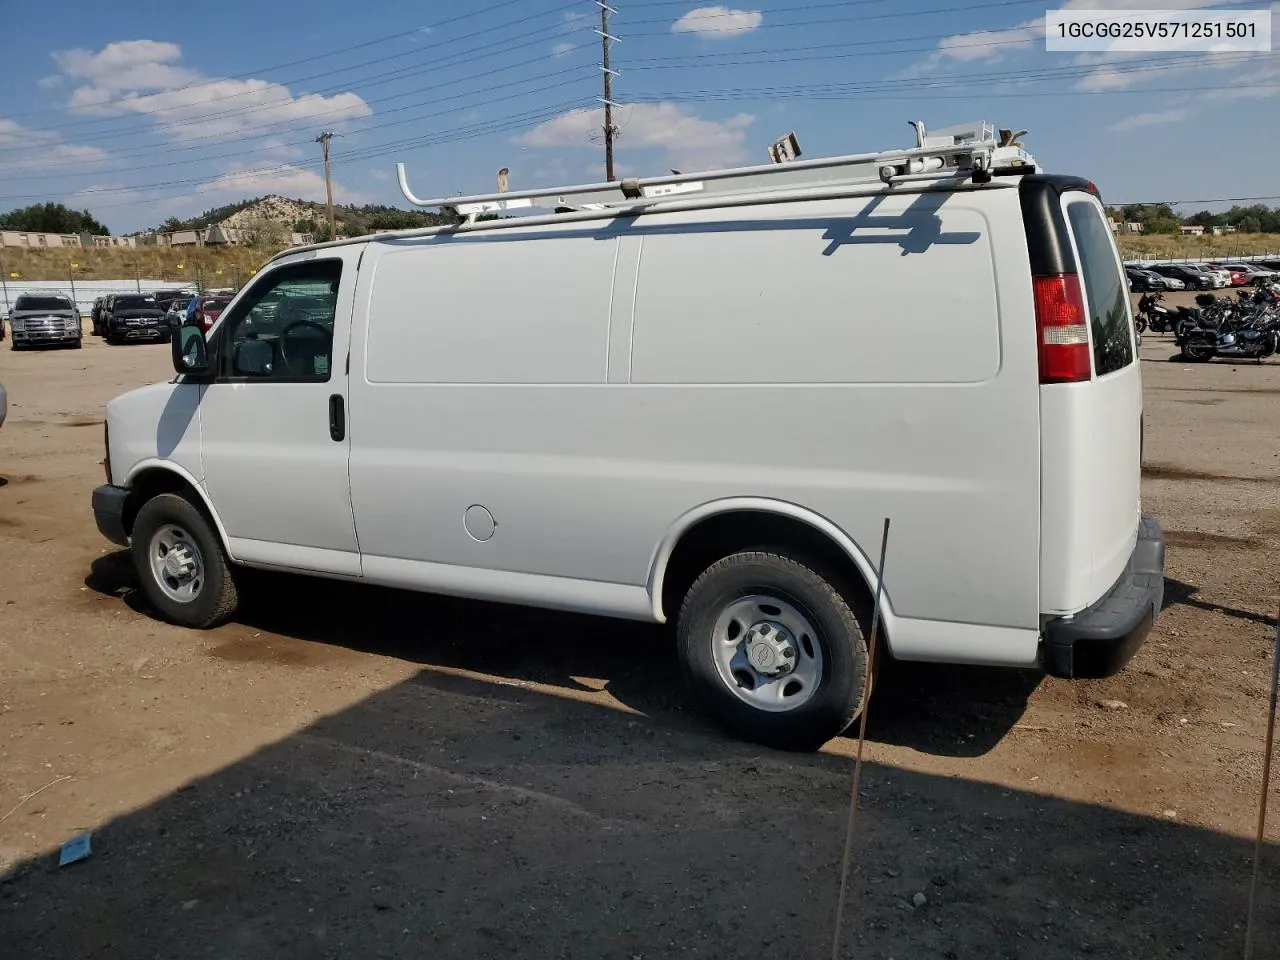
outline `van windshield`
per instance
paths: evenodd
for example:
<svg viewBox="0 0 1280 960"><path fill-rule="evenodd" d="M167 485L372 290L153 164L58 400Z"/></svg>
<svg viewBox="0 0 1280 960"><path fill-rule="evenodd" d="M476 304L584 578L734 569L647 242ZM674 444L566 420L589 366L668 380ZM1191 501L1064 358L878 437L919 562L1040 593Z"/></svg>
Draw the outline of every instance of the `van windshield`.
<svg viewBox="0 0 1280 960"><path fill-rule="evenodd" d="M1090 202L1082 200L1067 204L1067 214L1077 247L1092 331L1095 376L1103 376L1126 367L1134 361L1133 338L1125 283L1109 230L1096 206Z"/></svg>

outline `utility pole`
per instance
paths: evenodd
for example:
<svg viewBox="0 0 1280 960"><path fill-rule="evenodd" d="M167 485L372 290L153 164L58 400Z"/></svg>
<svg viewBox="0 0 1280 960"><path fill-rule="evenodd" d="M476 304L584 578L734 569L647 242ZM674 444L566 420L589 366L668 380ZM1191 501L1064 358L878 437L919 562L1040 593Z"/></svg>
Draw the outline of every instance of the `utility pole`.
<svg viewBox="0 0 1280 960"><path fill-rule="evenodd" d="M617 130L613 122L612 78L621 75L610 67L610 45L620 40L609 33L609 14L618 12L601 0L595 0L601 11L601 28L596 31L602 39L602 57L604 121L606 180L615 181L613 152L614 140Z"/></svg>
<svg viewBox="0 0 1280 960"><path fill-rule="evenodd" d="M324 131L316 139L322 146L325 174L326 193L328 216L330 231L329 237L331 241L336 239L336 231L330 168L330 142L334 134L329 131Z"/></svg>

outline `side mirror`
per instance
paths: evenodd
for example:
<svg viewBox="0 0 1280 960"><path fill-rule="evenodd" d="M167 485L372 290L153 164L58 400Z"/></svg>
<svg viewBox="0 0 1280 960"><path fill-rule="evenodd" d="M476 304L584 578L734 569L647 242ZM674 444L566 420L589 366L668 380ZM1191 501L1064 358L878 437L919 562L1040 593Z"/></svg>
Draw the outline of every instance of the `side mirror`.
<svg viewBox="0 0 1280 960"><path fill-rule="evenodd" d="M173 366L176 372L183 375L201 375L209 372L209 364L207 348L204 332L199 326L180 326L171 336L171 350Z"/></svg>

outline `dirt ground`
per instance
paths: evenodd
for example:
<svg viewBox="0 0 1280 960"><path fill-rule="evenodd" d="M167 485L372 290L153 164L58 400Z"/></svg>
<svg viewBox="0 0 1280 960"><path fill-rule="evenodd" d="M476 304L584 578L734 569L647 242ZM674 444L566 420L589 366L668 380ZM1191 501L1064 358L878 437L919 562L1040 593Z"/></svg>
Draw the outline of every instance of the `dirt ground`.
<svg viewBox="0 0 1280 960"><path fill-rule="evenodd" d="M168 627L148 617L125 558L95 532L88 495L101 476L103 404L119 391L169 376L165 346L107 347L90 338L79 351L0 353L11 413L0 434L0 954L16 957L566 957L601 958L829 956L854 745L842 738L817 755L778 754L728 740L706 724L681 693L671 636L660 628L279 577L255 576L240 620L207 634ZM1168 534L1167 606L1136 660L1112 680L1070 683L1013 672L890 665L873 701L842 955L861 958L1211 958L1240 956L1260 777L1276 581L1271 563L1280 533L1280 363L1193 366L1173 361L1169 336L1147 335L1142 350L1146 395L1145 505ZM1280 957L1280 804L1264 860L1256 957ZM93 830L91 857L59 870L56 847L78 831Z"/></svg>

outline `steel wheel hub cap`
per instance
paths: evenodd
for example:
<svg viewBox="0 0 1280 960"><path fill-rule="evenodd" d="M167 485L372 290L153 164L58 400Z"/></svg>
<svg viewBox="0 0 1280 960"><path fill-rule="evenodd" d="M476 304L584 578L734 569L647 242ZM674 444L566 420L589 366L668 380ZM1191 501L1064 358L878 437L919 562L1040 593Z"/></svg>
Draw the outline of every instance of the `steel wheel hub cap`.
<svg viewBox="0 0 1280 960"><path fill-rule="evenodd" d="M166 573L175 580L182 581L190 580L195 572L196 566L195 559L190 550L185 544L178 544L173 547L164 558L164 565Z"/></svg>
<svg viewBox="0 0 1280 960"><path fill-rule="evenodd" d="M794 603L766 594L752 594L729 601L716 617L709 640L717 672L726 690L753 708L766 712L785 712L800 708L817 694L824 675L824 659L817 631L810 617Z"/></svg>
<svg viewBox="0 0 1280 960"><path fill-rule="evenodd" d="M158 529L152 537L149 545L150 567L155 583L168 598L179 603L191 603L201 594L205 579L205 565L198 545L187 531L175 524L166 524Z"/></svg>
<svg viewBox="0 0 1280 960"><path fill-rule="evenodd" d="M753 625L747 633L745 642L748 661L755 670L767 676L779 676L794 670L796 654L794 639L783 625L765 621Z"/></svg>

